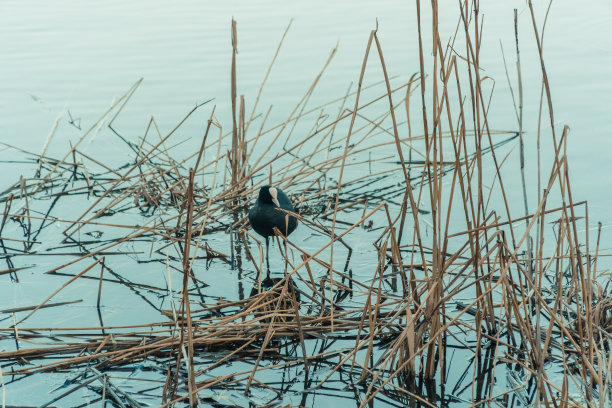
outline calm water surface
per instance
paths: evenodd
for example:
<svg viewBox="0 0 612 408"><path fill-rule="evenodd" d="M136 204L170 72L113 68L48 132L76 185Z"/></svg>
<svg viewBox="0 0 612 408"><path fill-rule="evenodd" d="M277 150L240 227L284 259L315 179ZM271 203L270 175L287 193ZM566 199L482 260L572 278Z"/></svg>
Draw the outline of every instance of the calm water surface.
<svg viewBox="0 0 612 408"><path fill-rule="evenodd" d="M140 135L150 115L155 117L162 131L170 130L194 104L214 97L220 122L229 126L230 23L232 16L239 22L238 94L244 94L250 107L285 27L294 19L284 46L265 89L260 107L274 104L272 119L283 120L302 96L338 41L339 49L310 106L342 96L351 81L357 80L369 32L378 23L389 74L406 78L418 70L415 5L411 2L339 2L317 1L305 3L273 2L231 2L217 3L190 1L171 3L160 1L43 2L27 1L5 1L0 4L0 110L0 142L39 152L58 115L62 115L55 145L63 153L68 141L80 135L68 122L67 109L86 129L106 110L113 98L123 93L140 76L145 80L123 117L122 128ZM612 82L610 78L612 62L612 2L596 0L584 6L564 0L552 4L544 40L546 65L551 83L557 126L570 125L570 155L575 197L589 199L592 218L612 225L607 203L612 199L612 171L608 118L612 108ZM495 129L517 129L516 121L501 59L500 40L504 47L513 81L515 77L514 60L513 8L518 8L525 97L525 122L527 150L534 150L541 74L528 7L521 1L481 1L484 27L481 64L496 81L491 113ZM440 11L441 32L451 36L456 27L458 13L455 1L442 1ZM535 1L536 12L541 27L548 2ZM428 6L423 6L424 22L428 19ZM372 81L379 74L370 68ZM1 178L5 184L14 178ZM528 162L528 170L536 171Z"/></svg>
<svg viewBox="0 0 612 408"><path fill-rule="evenodd" d="M294 19L260 102L260 111L274 105L269 123L283 122L301 98L337 43L338 51L309 104L313 107L344 95L351 81L357 82L369 33L377 23L389 74L407 80L419 67L415 8L413 2L265 2L229 2L210 4L202 2L126 1L82 2L74 0L50 2L28 1L3 1L0 5L0 143L39 153L57 118L59 124L48 154L58 156L68 150L69 142L77 140L83 132L69 123L70 116L86 130L107 110L114 98L122 95L139 77L145 79L117 124L123 133L135 139L142 135L152 115L163 133L171 130L195 104L214 98L218 120L229 130L231 126L230 103L231 17L238 21L238 92L245 95L248 113L286 26ZM588 7L564 0L552 4L544 40L545 62L551 85L557 132L570 125L569 150L573 200L589 200L589 214L594 232L597 220L604 222L603 250L610 248L612 188L612 136L608 122L612 112L612 44L612 3L601 0L590 1ZM484 17L484 37L480 64L495 81L489 119L493 129L518 130L499 46L502 42L513 85L515 80L513 8L518 8L523 82L525 90L525 121L528 176L536 173L535 154L541 71L528 8L523 1L482 1L481 12ZM458 15L456 1L441 2L440 21L444 44L455 32ZM185 137L200 137L209 115L208 111L199 113L184 127ZM123 144L110 143L95 154L113 166L117 149L125 149ZM18 165L3 168L0 187L14 183L22 173ZM24 291L4 289L5 307L20 306ZM506 178L517 181L518 144L509 159ZM365 81L380 80L379 65L371 63ZM534 2L540 28L548 2ZM534 176L527 181L530 195L538 194ZM15 153L7 147L0 147L2 161ZM549 122L544 112L543 134L549 137ZM423 4L424 21L428 21L428 4ZM518 194L511 199L523 200Z"/></svg>

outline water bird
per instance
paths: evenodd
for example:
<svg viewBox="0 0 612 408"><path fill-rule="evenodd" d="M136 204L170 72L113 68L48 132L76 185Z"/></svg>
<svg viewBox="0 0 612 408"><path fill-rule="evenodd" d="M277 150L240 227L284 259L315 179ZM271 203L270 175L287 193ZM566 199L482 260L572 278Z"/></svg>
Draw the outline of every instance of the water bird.
<svg viewBox="0 0 612 408"><path fill-rule="evenodd" d="M269 186L264 186L260 189L258 197L254 204L249 211L249 220L252 227L259 235L265 237L266 243L266 247L267 279L269 279L270 270L269 263L269 237L275 235L274 228L276 227L285 238L297 228L297 218L282 211L279 209L296 212L290 200L287 196L280 188Z"/></svg>

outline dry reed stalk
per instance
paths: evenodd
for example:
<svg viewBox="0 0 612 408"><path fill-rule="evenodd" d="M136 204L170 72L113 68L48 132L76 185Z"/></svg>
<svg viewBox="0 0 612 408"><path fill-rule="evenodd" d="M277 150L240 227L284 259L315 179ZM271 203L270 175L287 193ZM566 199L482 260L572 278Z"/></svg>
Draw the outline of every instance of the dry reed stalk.
<svg viewBox="0 0 612 408"><path fill-rule="evenodd" d="M27 315L14 325L16 326L24 321L34 314L38 310L46 304L53 297L67 286L82 276L90 270L96 265L100 262L100 260L96 260L89 266L62 285L61 287L54 292L36 307Z"/></svg>
<svg viewBox="0 0 612 408"><path fill-rule="evenodd" d="M102 199L112 192L117 185L123 181L123 178L127 176L144 162L148 156L148 154L139 160L124 174L122 178L117 181L104 193L79 217L74 221L77 223L83 219L87 213L93 209ZM187 119L191 114L197 110L199 106L196 106L185 116L179 124L156 144L151 152L163 145L163 144ZM88 218L85 222L86 223L94 219L104 213L107 208L105 207L96 212L92 217ZM80 226L69 235L66 233L69 231L70 227L63 232L67 235L67 237L79 230Z"/></svg>

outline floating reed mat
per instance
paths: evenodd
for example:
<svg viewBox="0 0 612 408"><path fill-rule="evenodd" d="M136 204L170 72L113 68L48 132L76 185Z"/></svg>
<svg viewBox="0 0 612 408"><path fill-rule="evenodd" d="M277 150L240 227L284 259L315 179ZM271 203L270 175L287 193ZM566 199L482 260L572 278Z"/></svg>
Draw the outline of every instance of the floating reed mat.
<svg viewBox="0 0 612 408"><path fill-rule="evenodd" d="M85 406L99 401L117 406L282 406L308 406L345 404L399 406L526 406L605 406L610 402L612 306L608 274L598 269L600 236L589 237L588 204L572 196L566 152L568 128L551 130L550 166L529 174L541 189L527 195L524 168L512 153L523 148L522 121L513 131L494 131L488 113L486 82L476 57L481 42L477 4L461 5L460 29L450 42L466 42L466 55L458 56L438 42L425 45L419 34L421 69L407 81L389 77L377 31L371 32L357 85L324 106L309 106L321 74L283 122L271 123L271 108L259 108L259 100L237 95L237 25L233 21L232 104L227 123L216 118L222 113L210 102L199 104L174 127L164 133L153 117L136 136L121 130L139 80L72 144L66 153L52 156L53 136L71 125L56 126L40 154L11 150L6 167L19 160L26 172L0 194L4 206L0 228L4 298L0 315L0 357L3 387L8 402L42 406ZM300 224L291 237L274 236L270 250L271 278L266 278L263 240L248 225L247 211L263 185L279 186L291 197ZM553 119L547 79L544 74L544 100ZM367 66L380 74L371 80L364 74ZM42 391L35 395L24 392L33 386Z"/></svg>

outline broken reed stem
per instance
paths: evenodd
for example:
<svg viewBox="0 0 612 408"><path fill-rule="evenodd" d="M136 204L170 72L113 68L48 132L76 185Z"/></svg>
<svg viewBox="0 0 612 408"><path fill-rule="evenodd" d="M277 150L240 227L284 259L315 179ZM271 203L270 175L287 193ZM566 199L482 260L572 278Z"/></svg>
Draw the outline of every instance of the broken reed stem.
<svg viewBox="0 0 612 408"><path fill-rule="evenodd" d="M98 309L100 308L101 292L102 288L103 276L104 271L105 257L102 257L101 260L101 267L100 274L98 291L97 302L96 304Z"/></svg>
<svg viewBox="0 0 612 408"><path fill-rule="evenodd" d="M237 43L237 36L236 21L232 19L231 24L232 61L231 66L231 91L230 98L232 105L232 117L233 121L232 134L232 152L235 152L238 142L238 131L236 113L236 65ZM236 158L234 155L232 165L232 174L234 178L236 175L235 169L236 161L235 163ZM232 184L235 184L235 178L232 179Z"/></svg>
<svg viewBox="0 0 612 408"><path fill-rule="evenodd" d="M58 289L50 295L27 315L19 321L15 323L15 327L23 322L30 317L37 311L42 307L52 298L58 293L70 284L86 273L99 263L100 263L103 258L96 260L89 266L69 280L65 283Z"/></svg>
<svg viewBox="0 0 612 408"><path fill-rule="evenodd" d="M186 197L188 208L186 219L186 229L183 259L183 285L181 310L183 311L182 322L186 322L187 340L187 359L186 363L188 371L188 378L189 400L190 407L195 407L196 403L197 395L194 395L195 386L194 363L193 332L188 287L189 277L191 273L190 253L191 241L191 227L193 216L193 193L194 173L193 169L189 169L189 183ZM181 344L183 344L183 337L185 329L181 329Z"/></svg>
<svg viewBox="0 0 612 408"><path fill-rule="evenodd" d="M330 253L330 295L329 299L330 303L330 308L332 327L332 334L333 332L333 324L334 320L333 316L334 312L333 293L333 259L334 251L335 231L337 216L337 211L340 193L340 188L342 184L342 180L350 138L354 124L359 104L359 100L368 56L375 30L372 30L370 34L363 61L355 100L355 104L345 143L344 152L342 156L342 163L340 167L340 172L338 182L338 188L336 194L334 205L334 213L331 230Z"/></svg>

